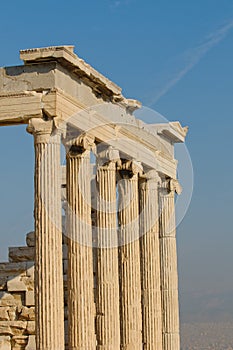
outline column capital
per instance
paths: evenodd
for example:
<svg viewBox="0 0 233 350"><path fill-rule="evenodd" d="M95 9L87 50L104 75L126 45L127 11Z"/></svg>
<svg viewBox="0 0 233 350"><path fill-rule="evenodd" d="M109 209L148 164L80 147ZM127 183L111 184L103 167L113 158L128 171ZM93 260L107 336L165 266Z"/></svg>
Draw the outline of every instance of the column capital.
<svg viewBox="0 0 233 350"><path fill-rule="evenodd" d="M122 161L121 165L119 169L122 177L123 177L127 176L132 177L136 175L140 176L140 178L143 174L143 168L142 163L134 160L122 160Z"/></svg>
<svg viewBox="0 0 233 350"><path fill-rule="evenodd" d="M170 192L174 192L178 194L179 196L182 192L182 187L177 179L170 179L169 184L169 190Z"/></svg>
<svg viewBox="0 0 233 350"><path fill-rule="evenodd" d="M104 149L103 149L98 152L98 147L97 150L97 164L100 166L105 166L110 164L108 163L116 163L117 167L119 167L121 166L121 162L120 158L119 151L115 149L111 146L109 146Z"/></svg>
<svg viewBox="0 0 233 350"><path fill-rule="evenodd" d="M154 169L144 172L144 173L140 178L140 182L139 182L141 191L142 190L146 190L153 189L157 190L159 186L160 184L161 186L161 179L158 173L155 169Z"/></svg>
<svg viewBox="0 0 233 350"><path fill-rule="evenodd" d="M67 151L68 156L76 156L82 154L86 151L90 151L95 149L95 138L85 133L73 138L66 138L64 141L65 146L68 148L68 153Z"/></svg>
<svg viewBox="0 0 233 350"><path fill-rule="evenodd" d="M53 120L49 120L47 121L43 119L37 118L32 118L31 120L30 118L27 128L27 132L28 132L33 135L34 135L35 139L35 143L48 143L52 134L54 127L54 125Z"/></svg>
<svg viewBox="0 0 233 350"><path fill-rule="evenodd" d="M161 188L164 188L162 189L167 190L168 194L171 193L175 193L179 195L182 193L182 187L177 179L167 178L169 179L164 179L161 184Z"/></svg>
<svg viewBox="0 0 233 350"><path fill-rule="evenodd" d="M77 146L83 149L84 150L92 150L95 145L95 138L92 136L86 133L84 133L76 137L67 139L65 140L67 145L70 146Z"/></svg>

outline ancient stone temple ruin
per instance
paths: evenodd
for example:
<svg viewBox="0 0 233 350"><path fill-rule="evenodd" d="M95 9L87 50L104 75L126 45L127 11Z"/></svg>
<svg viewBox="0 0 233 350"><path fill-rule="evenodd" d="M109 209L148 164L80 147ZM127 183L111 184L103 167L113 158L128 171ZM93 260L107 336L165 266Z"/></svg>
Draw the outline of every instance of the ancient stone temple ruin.
<svg viewBox="0 0 233 350"><path fill-rule="evenodd" d="M177 162L174 158L174 144L185 140L187 129L182 127L178 121L161 124L147 124L135 117L134 112L142 106L138 101L125 98L120 88L74 54L72 46L22 50L20 56L24 65L0 69L0 126L25 124L34 139L35 157L35 189L34 206L35 227L33 232L27 234L25 247L9 248L9 262L0 263L0 350L22 349L27 350L127 350L179 350L179 315L175 213L175 193L180 194L180 186L177 180ZM65 162L61 156L63 151L65 155Z"/></svg>

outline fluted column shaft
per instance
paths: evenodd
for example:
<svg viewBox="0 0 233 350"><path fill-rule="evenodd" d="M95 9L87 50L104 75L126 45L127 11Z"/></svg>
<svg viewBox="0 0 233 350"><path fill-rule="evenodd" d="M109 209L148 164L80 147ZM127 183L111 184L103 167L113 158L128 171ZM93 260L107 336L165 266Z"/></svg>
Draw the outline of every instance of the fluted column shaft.
<svg viewBox="0 0 233 350"><path fill-rule="evenodd" d="M116 350L120 349L120 330L119 307L119 284L118 261L118 252L116 204L116 164L115 160L111 161L111 156L109 161L105 164L101 164L101 159L99 159L97 169L98 202L97 213L97 237L98 241L97 258L97 293L96 300L97 316L96 320L97 332L97 350Z"/></svg>
<svg viewBox="0 0 233 350"><path fill-rule="evenodd" d="M143 341L143 349L148 350L163 350L162 345L162 319L160 279L160 263L159 240L159 208L158 185L158 175L154 172L150 171L143 180L140 181L140 230L141 262L142 301L143 329L142 327Z"/></svg>
<svg viewBox="0 0 233 350"><path fill-rule="evenodd" d="M118 182L119 202L119 231L120 245L119 252L120 284L120 293L121 299L120 303L121 315L121 350L142 350L142 320L141 297L140 264L139 222L139 211L138 188L138 174L136 173L128 176L127 171L124 177Z"/></svg>
<svg viewBox="0 0 233 350"><path fill-rule="evenodd" d="M67 154L67 160L66 164L67 174L67 212L68 216L67 221L68 251L68 345L68 350L92 350L96 349L96 341L94 321L95 314L94 301L93 265L92 248L91 204L91 196L90 151L77 146L72 146Z"/></svg>
<svg viewBox="0 0 233 350"><path fill-rule="evenodd" d="M178 283L177 259L176 236L175 211L175 203L174 201L175 189L172 184L172 180L165 180L162 184L160 191L160 250L161 284L162 301L163 319L163 350L180 350L179 321Z"/></svg>
<svg viewBox="0 0 233 350"><path fill-rule="evenodd" d="M64 317L63 284L62 257L62 236L61 213L61 185L60 148L60 135L53 127L52 121L47 121L32 119L28 127L28 131L34 134L35 148L35 207L34 211L35 221L35 236L36 240L35 255L35 293L36 315L36 346L37 350L64 350Z"/></svg>

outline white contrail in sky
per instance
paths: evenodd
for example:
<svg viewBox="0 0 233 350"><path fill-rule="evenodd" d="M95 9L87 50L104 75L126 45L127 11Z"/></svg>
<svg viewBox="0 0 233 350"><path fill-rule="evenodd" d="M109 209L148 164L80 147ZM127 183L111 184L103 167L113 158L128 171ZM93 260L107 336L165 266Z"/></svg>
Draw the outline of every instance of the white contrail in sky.
<svg viewBox="0 0 233 350"><path fill-rule="evenodd" d="M204 42L193 48L185 52L183 56L188 62L184 67L184 68L177 72L174 76L150 101L150 105L153 105L164 95L177 83L194 67L209 50L215 46L225 38L228 33L233 27L233 19L226 24L214 32L209 35Z"/></svg>

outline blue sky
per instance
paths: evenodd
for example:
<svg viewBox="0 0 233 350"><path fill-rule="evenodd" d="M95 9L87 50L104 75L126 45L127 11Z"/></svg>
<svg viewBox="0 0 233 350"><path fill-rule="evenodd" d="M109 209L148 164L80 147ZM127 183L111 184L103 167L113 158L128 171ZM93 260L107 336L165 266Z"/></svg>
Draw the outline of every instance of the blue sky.
<svg viewBox="0 0 233 350"><path fill-rule="evenodd" d="M232 98L233 88L233 1L199 0L195 1L152 1L126 0L112 1L108 0L90 1L46 1L34 2L26 0L21 2L13 1L3 1L1 5L0 38L1 51L0 66L21 65L18 50L28 48L54 45L73 44L77 54L122 87L125 96L138 99L146 106L154 109L170 120L178 120L184 125L189 125L187 145L192 159L195 179L193 198L188 213L178 229L178 242L181 295L189 296L208 293L220 299L224 293L233 293L233 262L232 251L233 243L232 220L233 195L232 176L233 171L232 152L233 112ZM0 252L1 261L6 259L5 247L24 243L25 233L32 229L33 181L33 146L32 137L25 132L25 126L16 128L0 128L0 155L1 159L0 188L1 199L0 208L0 237L1 241Z"/></svg>

